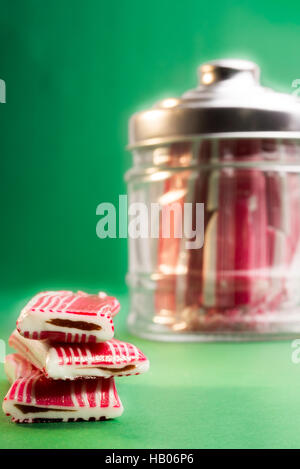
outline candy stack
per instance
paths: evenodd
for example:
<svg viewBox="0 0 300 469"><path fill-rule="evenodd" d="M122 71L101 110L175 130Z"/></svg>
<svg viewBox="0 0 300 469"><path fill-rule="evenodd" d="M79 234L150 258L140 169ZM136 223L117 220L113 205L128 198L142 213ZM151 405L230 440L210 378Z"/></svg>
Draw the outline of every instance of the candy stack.
<svg viewBox="0 0 300 469"><path fill-rule="evenodd" d="M50 291L37 294L23 309L17 322L17 328L10 337L9 343L17 353L6 356L5 369L8 379L12 384L4 400L3 409L7 416L11 416L13 422L23 423L46 422L66 422L82 420L104 420L120 416L123 412L123 407L116 390L114 377L135 375L148 371L149 362L143 353L133 345L113 338L114 334L113 318L119 311L120 305L117 299L101 292L97 295L89 295L83 292L74 293L70 291Z"/></svg>

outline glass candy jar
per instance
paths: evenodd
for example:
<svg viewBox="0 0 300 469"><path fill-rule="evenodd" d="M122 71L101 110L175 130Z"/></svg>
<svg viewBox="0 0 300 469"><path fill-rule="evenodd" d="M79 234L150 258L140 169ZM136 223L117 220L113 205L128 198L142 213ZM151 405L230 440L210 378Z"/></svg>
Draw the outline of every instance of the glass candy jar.
<svg viewBox="0 0 300 469"><path fill-rule="evenodd" d="M281 94L259 85L259 68L251 62L236 60L219 60L200 66L200 84L195 90L189 91L179 99L166 99L148 110L133 115L130 121L129 147L133 154L133 168L127 172L129 216L147 207L148 220L144 219L142 231L134 234L129 229L129 271L127 277L131 301L129 320L130 330L137 335L158 340L243 340L269 338L283 338L300 332L300 104L296 96Z"/></svg>

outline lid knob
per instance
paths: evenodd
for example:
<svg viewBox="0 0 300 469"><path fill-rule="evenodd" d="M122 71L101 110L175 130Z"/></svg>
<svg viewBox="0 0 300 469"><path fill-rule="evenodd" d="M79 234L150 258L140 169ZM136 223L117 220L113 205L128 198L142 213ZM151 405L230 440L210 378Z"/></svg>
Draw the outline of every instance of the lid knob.
<svg viewBox="0 0 300 469"><path fill-rule="evenodd" d="M225 59L221 60L216 60L202 64L199 68L199 77L201 85L210 85L230 79L241 78L245 78L252 81L257 82L259 81L260 70L258 66L254 63L250 61L235 59Z"/></svg>

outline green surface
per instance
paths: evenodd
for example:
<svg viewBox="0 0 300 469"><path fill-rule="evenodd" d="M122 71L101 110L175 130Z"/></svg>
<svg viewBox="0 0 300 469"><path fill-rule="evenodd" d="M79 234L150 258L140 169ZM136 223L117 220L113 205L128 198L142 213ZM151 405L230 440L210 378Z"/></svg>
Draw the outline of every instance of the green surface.
<svg viewBox="0 0 300 469"><path fill-rule="evenodd" d="M214 448L300 448L300 365L291 364L291 342L224 344L165 344L136 339L126 333L124 322L127 306L127 295L120 295L122 310L116 323L119 338L134 341L149 357L152 365L149 373L140 376L117 379L117 387L125 408L123 416L113 421L60 424L15 425L4 414L0 414L0 448ZM7 336L12 327L23 297L20 293L17 298L9 297L1 301L1 311L6 310L5 330L1 330L1 337ZM1 366L0 394L3 398L8 388Z"/></svg>

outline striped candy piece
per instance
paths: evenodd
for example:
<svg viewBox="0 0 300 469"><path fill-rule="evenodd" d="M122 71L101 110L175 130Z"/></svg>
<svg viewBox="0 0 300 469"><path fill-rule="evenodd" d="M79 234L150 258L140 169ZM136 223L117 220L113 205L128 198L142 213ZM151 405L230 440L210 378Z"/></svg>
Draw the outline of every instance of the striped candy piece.
<svg viewBox="0 0 300 469"><path fill-rule="evenodd" d="M186 299L186 308L183 313L182 318L186 329L221 332L236 329L253 327L252 309L265 301L269 287L268 273L266 184L263 173L255 168L251 169L221 167L217 166L205 172L200 171L195 184L195 202L205 202L205 235L203 248L197 251L190 251L190 260L188 268L188 279ZM199 153L199 162L204 162L208 154L210 162L218 164L234 161L242 162L255 161L259 158L260 140L217 140L209 142L201 142Z"/></svg>
<svg viewBox="0 0 300 469"><path fill-rule="evenodd" d="M108 340L113 338L114 334L113 316L117 314L120 308L120 304L116 298L108 296L102 291L97 295L89 295L83 292L74 293L70 291L50 291L37 294L23 309L17 322L17 331L26 338L37 340L41 340L48 339L55 342L68 343L94 343Z"/></svg>
<svg viewBox="0 0 300 469"><path fill-rule="evenodd" d="M180 234L184 234L182 217L175 215L177 211L182 215L185 202L188 202L187 195L189 192L189 179L191 175L191 169L179 171L170 172L169 177L165 180L162 195L158 198L162 209L161 214L161 221L159 225L159 235L157 247L157 269L159 277L156 283L157 287L154 298L156 314L160 316L159 321L162 324L172 324L176 317L176 310L181 308L181 293L185 286L182 283L182 275L186 270L186 264L188 256L184 248L186 240ZM166 164L171 168L179 166L184 160L184 164L191 162L193 149L192 143L177 143L170 146L170 153ZM174 216L169 216L174 211Z"/></svg>
<svg viewBox="0 0 300 469"><path fill-rule="evenodd" d="M5 398L3 404L3 410L7 415L12 417L12 421L20 423L30 423L48 421L58 421L95 420L104 420L120 416L123 412L123 407L116 390L114 378L106 379L100 378L92 380L62 381L56 381L48 379L28 362L16 355L7 357L7 361L14 368L13 373L16 378ZM32 368L31 372L28 376L28 370ZM26 376L21 376L24 371Z"/></svg>
<svg viewBox="0 0 300 469"><path fill-rule="evenodd" d="M101 377L108 378L112 376L127 376L140 374L147 371L149 367L149 362L145 356L138 348L131 344L114 339L102 343L83 345L51 344L47 341L37 341L24 338L15 330L9 340L9 344L20 354L45 374L46 377L54 379L68 379L72 380L77 378L84 377L88 378Z"/></svg>
<svg viewBox="0 0 300 469"><path fill-rule="evenodd" d="M22 377L26 377L31 376L33 372L38 371L37 368L28 361L24 359L21 355L17 354L10 354L6 356L4 366L5 372L9 382L12 383L17 379Z"/></svg>

